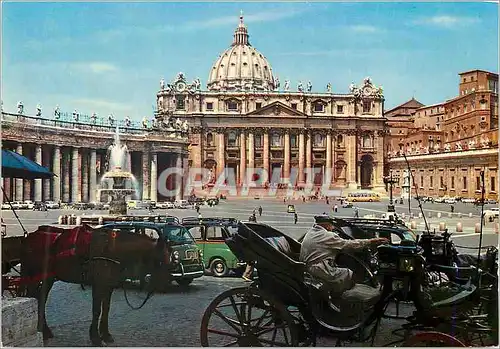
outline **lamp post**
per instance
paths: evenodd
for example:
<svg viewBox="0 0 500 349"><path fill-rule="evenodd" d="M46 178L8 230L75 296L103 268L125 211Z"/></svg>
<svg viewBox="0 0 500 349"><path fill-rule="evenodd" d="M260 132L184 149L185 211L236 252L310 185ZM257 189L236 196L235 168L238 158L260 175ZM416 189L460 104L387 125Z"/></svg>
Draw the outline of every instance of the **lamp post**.
<svg viewBox="0 0 500 349"><path fill-rule="evenodd" d="M388 212L395 212L395 209L393 199L393 186L394 184L399 182L399 176L393 176L392 172L390 172L390 175L384 177L384 183L388 185L389 185L390 200L389 203L388 208Z"/></svg>

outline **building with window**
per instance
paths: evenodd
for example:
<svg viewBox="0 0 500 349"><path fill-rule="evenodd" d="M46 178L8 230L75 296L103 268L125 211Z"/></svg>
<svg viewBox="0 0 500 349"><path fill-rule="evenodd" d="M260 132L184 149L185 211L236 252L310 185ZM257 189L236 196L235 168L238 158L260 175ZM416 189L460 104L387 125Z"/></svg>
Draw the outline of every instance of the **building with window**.
<svg viewBox="0 0 500 349"><path fill-rule="evenodd" d="M458 96L439 104L414 108L405 125L396 125L392 127L389 121L391 117L386 113L390 130L387 136L387 170L400 176L400 183L403 183L403 171L408 167L402 155L405 154L413 173L414 183L418 185L417 189L421 195L437 196L468 197L472 198L481 196L480 172L484 170L486 196L496 200L498 196L498 164L499 160L498 143L498 74L480 70L475 70L460 73ZM404 108L404 104L393 109L389 112Z"/></svg>
<svg viewBox="0 0 500 349"><path fill-rule="evenodd" d="M268 174L262 181L263 185L270 184L274 171L280 171L280 183L289 183L292 169L298 169L298 186L310 183L321 185L328 171L332 172L330 187L345 188L370 188L384 190L383 177L384 136L383 99L382 89L375 87L368 77L359 88L352 83L349 93L343 94L332 92L329 84L325 92L313 92L310 82L304 87L301 81L293 92L289 82L280 83L267 58L250 44L248 32L241 15L231 46L218 57L210 70L206 90L202 90L198 79L189 85L181 72L170 84L162 85L157 94L157 116L160 122L174 118L187 121L190 128L189 167L210 169L215 175L213 181L222 173L233 172L238 185L243 185L247 178L247 168L264 168ZM316 176L306 174L307 170L315 168Z"/></svg>

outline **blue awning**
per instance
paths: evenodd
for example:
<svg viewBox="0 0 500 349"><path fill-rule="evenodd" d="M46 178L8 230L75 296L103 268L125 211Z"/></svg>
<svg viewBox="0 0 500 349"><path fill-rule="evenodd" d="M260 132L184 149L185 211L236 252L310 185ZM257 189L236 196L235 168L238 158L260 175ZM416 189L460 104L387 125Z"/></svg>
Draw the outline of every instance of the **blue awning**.
<svg viewBox="0 0 500 349"><path fill-rule="evenodd" d="M9 150L2 149L2 172L1 174L3 178L10 178L33 179L44 179L51 178L55 175L46 168L31 160L21 155Z"/></svg>

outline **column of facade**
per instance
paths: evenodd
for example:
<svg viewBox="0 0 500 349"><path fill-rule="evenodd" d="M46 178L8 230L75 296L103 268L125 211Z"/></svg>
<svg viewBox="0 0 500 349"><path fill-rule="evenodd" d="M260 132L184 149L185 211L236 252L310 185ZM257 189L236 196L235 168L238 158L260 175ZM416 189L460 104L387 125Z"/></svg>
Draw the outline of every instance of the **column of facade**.
<svg viewBox="0 0 500 349"><path fill-rule="evenodd" d="M149 200L150 198L150 190L149 186L150 182L150 168L149 157L149 153L145 150L142 154L142 200Z"/></svg>
<svg viewBox="0 0 500 349"><path fill-rule="evenodd" d="M3 178L3 189L9 201L14 201L11 194L11 185L12 179L10 178ZM2 192L3 201L4 199L5 201L5 197Z"/></svg>
<svg viewBox="0 0 500 349"><path fill-rule="evenodd" d="M54 148L54 154L52 171L55 175L52 180L53 194L52 199L56 202L62 201L61 200L61 176L62 178L61 169L61 160L62 156L60 147L56 145Z"/></svg>
<svg viewBox="0 0 500 349"><path fill-rule="evenodd" d="M23 197L24 201L30 200L34 200L31 196L31 192L32 184L35 181L26 179L24 180L23 181ZM25 155L23 155L31 160L33 160L31 152L31 147L27 146L26 146L24 150Z"/></svg>
<svg viewBox="0 0 500 349"><path fill-rule="evenodd" d="M79 171L79 149L75 147L72 149L71 160L71 202L79 202L80 200L80 184L79 178L80 180Z"/></svg>
<svg viewBox="0 0 500 349"><path fill-rule="evenodd" d="M332 139L331 134L329 131L326 136L326 163L325 174L324 178L329 182L326 184L330 185L333 181L333 176L332 155Z"/></svg>
<svg viewBox="0 0 500 349"><path fill-rule="evenodd" d="M87 151L83 152L82 150L81 158L82 178L82 202L89 202L89 168L88 155Z"/></svg>
<svg viewBox="0 0 500 349"><path fill-rule="evenodd" d="M34 201L42 201L42 180L40 179L35 179L34 182ZM36 163L41 165L42 163L42 146L40 145L36 145L35 160Z"/></svg>
<svg viewBox="0 0 500 349"><path fill-rule="evenodd" d="M97 161L96 150L91 148L90 152L89 173L90 171L89 176L90 177L89 182L89 201L91 202L95 202L96 200L97 192Z"/></svg>
<svg viewBox="0 0 500 349"><path fill-rule="evenodd" d="M311 183L313 182L312 161L312 135L310 131L308 131L306 135L306 151L305 149L306 155L306 166L308 173L306 179L307 183Z"/></svg>
<svg viewBox="0 0 500 349"><path fill-rule="evenodd" d="M254 135L252 131L249 131L248 136L248 167L251 168L255 168L254 142Z"/></svg>
<svg viewBox="0 0 500 349"><path fill-rule="evenodd" d="M348 187L353 189L357 189L356 175L357 169L357 165L356 142L356 134L350 133L345 136L345 142L347 162L347 167L346 180Z"/></svg>
<svg viewBox="0 0 500 349"><path fill-rule="evenodd" d="M331 146L332 150L331 154L332 162L332 181L335 185L336 181L336 177L337 173L336 166L336 153L337 145L336 134L334 133L332 133L332 137Z"/></svg>
<svg viewBox="0 0 500 349"><path fill-rule="evenodd" d="M284 164L283 177L285 178L285 182L289 184L290 178L290 132L287 128L287 130L285 130L284 139Z"/></svg>
<svg viewBox="0 0 500 349"><path fill-rule="evenodd" d="M305 163L305 156L304 152L305 148L305 141L304 136L305 138L304 132L302 129L299 134L299 167L298 180L299 184L303 184L304 183L305 175L304 171Z"/></svg>
<svg viewBox="0 0 500 349"><path fill-rule="evenodd" d="M183 176L178 174L176 176L176 184L175 182L176 194L175 199L178 200L182 200L183 196ZM179 169L183 169L183 161L182 154L178 153L176 159L176 168Z"/></svg>
<svg viewBox="0 0 500 349"><path fill-rule="evenodd" d="M70 171L71 165L70 158L70 154L68 149L67 148L65 152L64 149L62 153L63 162L62 166L64 167L62 168L63 174L63 188L62 192L63 202L67 203L70 202L70 189L71 191L70 182Z"/></svg>
<svg viewBox="0 0 500 349"><path fill-rule="evenodd" d="M374 190L381 191L385 192L385 186L383 180L383 176L384 154L384 149L383 136L376 131L374 135L374 143L376 153L375 158L376 163L374 171Z"/></svg>
<svg viewBox="0 0 500 349"><path fill-rule="evenodd" d="M225 172L225 139L224 130L220 130L218 134L217 149L217 180L223 172L224 174Z"/></svg>
<svg viewBox="0 0 500 349"><path fill-rule="evenodd" d="M50 184L51 180L49 179L45 179L43 180L42 181L43 185L42 192L43 201L46 201L51 200L51 191ZM44 151L42 148L42 165L48 169L50 169L50 161L51 161L50 157L50 153L49 149L51 148L46 147Z"/></svg>
<svg viewBox="0 0 500 349"><path fill-rule="evenodd" d="M240 134L240 164L239 171L239 184L241 185L245 182L246 172L246 137L245 132L243 129Z"/></svg>
<svg viewBox="0 0 500 349"><path fill-rule="evenodd" d="M23 201L23 179L15 179L15 200L18 201ZM22 144L18 144L16 148L16 153L20 155L24 154L23 153L23 149Z"/></svg>
<svg viewBox="0 0 500 349"><path fill-rule="evenodd" d="M264 179L264 183L268 183L270 174L269 171L269 135L267 130L265 130L263 136L263 169L267 172L267 176Z"/></svg>
<svg viewBox="0 0 500 349"><path fill-rule="evenodd" d="M151 177L150 185L151 189L150 196L150 200L156 202L157 200L157 155L158 154L155 153L151 154L151 168L150 179Z"/></svg>

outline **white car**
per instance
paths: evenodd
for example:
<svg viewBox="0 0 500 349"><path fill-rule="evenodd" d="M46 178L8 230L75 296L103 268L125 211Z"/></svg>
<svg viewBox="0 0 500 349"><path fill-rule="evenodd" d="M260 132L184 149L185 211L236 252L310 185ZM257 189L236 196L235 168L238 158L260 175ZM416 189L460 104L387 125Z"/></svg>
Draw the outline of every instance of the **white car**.
<svg viewBox="0 0 500 349"><path fill-rule="evenodd" d="M27 206L24 208L29 209L33 209L34 205L34 202L30 200L27 200L23 203Z"/></svg>
<svg viewBox="0 0 500 349"><path fill-rule="evenodd" d="M448 198L444 200L444 203L451 204L455 204L457 202L455 198Z"/></svg>
<svg viewBox="0 0 500 349"><path fill-rule="evenodd" d="M437 203L441 203L445 202L446 199L443 197L439 197L435 199L434 202Z"/></svg>
<svg viewBox="0 0 500 349"><path fill-rule="evenodd" d="M168 209L173 209L175 208L175 204L172 202L165 202L165 208Z"/></svg>
<svg viewBox="0 0 500 349"><path fill-rule="evenodd" d="M59 209L60 207L59 203L52 201L46 201L45 203L47 208L50 209Z"/></svg>
<svg viewBox="0 0 500 349"><path fill-rule="evenodd" d="M473 198L465 198L461 200L463 203L474 203L475 201L475 199Z"/></svg>
<svg viewBox="0 0 500 349"><path fill-rule="evenodd" d="M3 210L9 210L11 208L9 204L7 203L2 203L1 208Z"/></svg>
<svg viewBox="0 0 500 349"><path fill-rule="evenodd" d="M500 209L497 207L493 207L493 208L486 210L485 210L484 214L485 218L493 217L495 220L495 218L498 219L499 217L499 211Z"/></svg>
<svg viewBox="0 0 500 349"><path fill-rule="evenodd" d="M156 208L160 209L164 209L168 208L166 206L166 202L157 202L156 204Z"/></svg>
<svg viewBox="0 0 500 349"><path fill-rule="evenodd" d="M175 208L179 208L184 209L191 208L191 206L187 200L176 200L174 204L175 206Z"/></svg>

